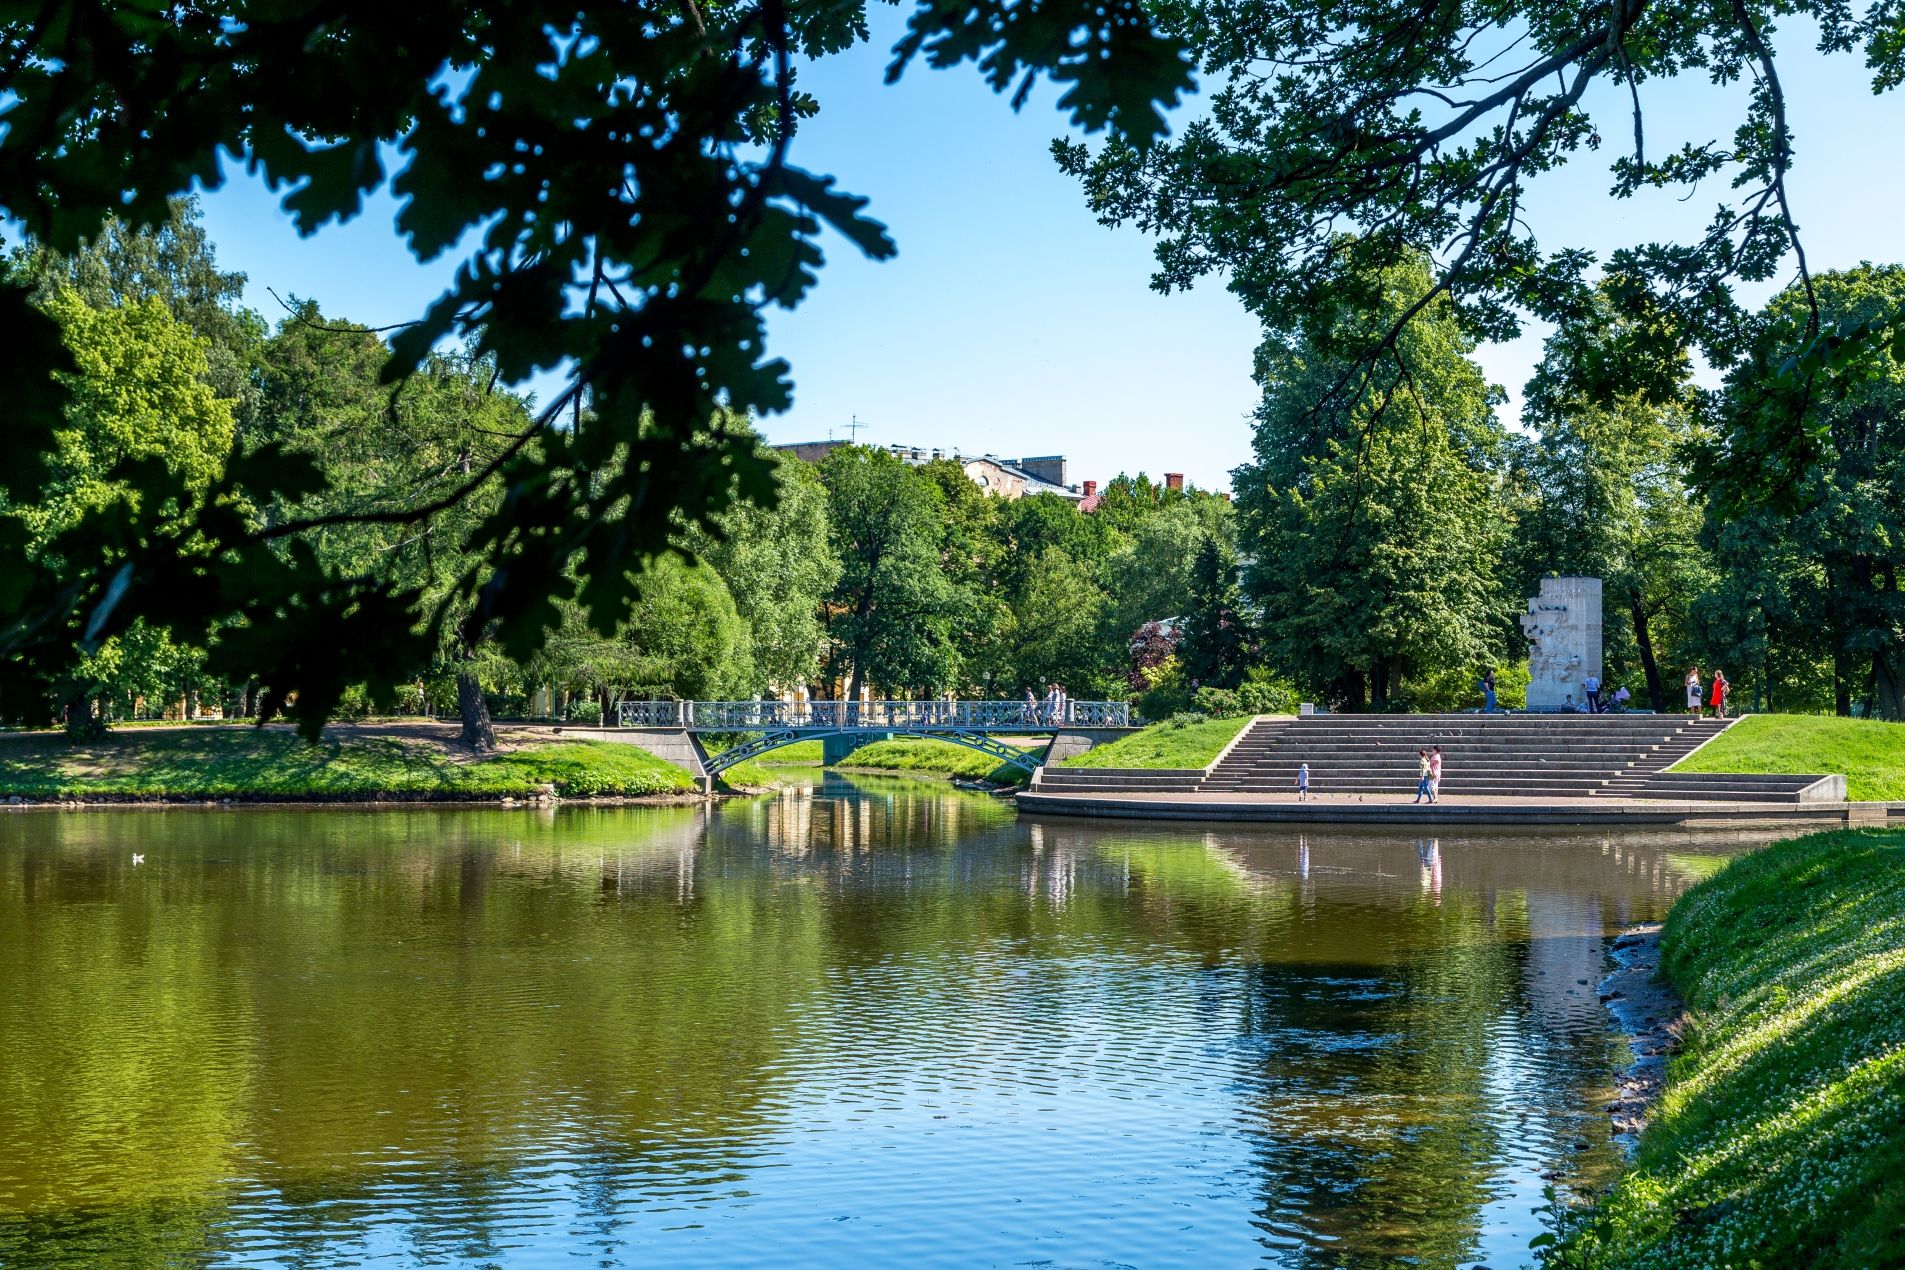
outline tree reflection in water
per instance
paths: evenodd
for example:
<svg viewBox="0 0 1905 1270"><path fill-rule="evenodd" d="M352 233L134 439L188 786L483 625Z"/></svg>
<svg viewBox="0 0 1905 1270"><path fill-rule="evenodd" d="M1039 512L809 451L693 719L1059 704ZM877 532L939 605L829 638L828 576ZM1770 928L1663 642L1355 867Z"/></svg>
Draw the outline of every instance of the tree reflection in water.
<svg viewBox="0 0 1905 1270"><path fill-rule="evenodd" d="M1614 1160L1597 1106L1615 1058L1594 991L1608 928L1653 914L1732 840L1682 835L1401 837L1020 821L1007 803L919 782L827 776L820 787L698 808L141 811L0 815L0 1264L397 1261L531 1265L585 1251L600 1262L781 1260L1264 1259L1297 1267L1517 1256L1534 1230L1542 1174L1597 1181Z"/></svg>

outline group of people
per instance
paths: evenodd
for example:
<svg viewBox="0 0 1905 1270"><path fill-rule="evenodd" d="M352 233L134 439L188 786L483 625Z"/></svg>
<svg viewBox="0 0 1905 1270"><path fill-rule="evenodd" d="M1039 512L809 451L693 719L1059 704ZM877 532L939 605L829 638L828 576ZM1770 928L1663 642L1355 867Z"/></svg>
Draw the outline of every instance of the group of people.
<svg viewBox="0 0 1905 1270"><path fill-rule="evenodd" d="M1703 716L1705 708L1710 706L1714 718L1727 718L1727 698L1730 691L1730 684L1722 670L1715 668L1709 690L1704 691L1699 668L1695 666L1689 669L1685 678L1686 698L1688 710L1697 716Z"/></svg>
<svg viewBox="0 0 1905 1270"><path fill-rule="evenodd" d="M1591 674L1583 681L1584 701L1576 702L1572 694L1568 695L1563 708L1571 712L1600 713L1625 710L1631 698L1629 690L1623 686L1617 686L1611 693L1607 692L1598 676Z"/></svg>
<svg viewBox="0 0 1905 1270"><path fill-rule="evenodd" d="M1026 724L1058 724L1064 722L1069 698L1065 690L1056 683L1050 683L1043 698L1038 697L1030 686L1026 688L1024 701L1025 719Z"/></svg>

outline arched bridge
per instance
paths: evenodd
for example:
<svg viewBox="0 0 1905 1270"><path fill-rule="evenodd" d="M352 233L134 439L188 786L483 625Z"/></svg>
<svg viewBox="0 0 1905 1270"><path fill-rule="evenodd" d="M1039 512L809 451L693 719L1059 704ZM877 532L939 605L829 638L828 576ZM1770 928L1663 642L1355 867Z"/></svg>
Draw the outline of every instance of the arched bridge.
<svg viewBox="0 0 1905 1270"><path fill-rule="evenodd" d="M761 734L706 760L710 776L792 742L836 736L916 735L935 738L970 748L1029 772L1037 766L1037 758L997 740L996 735L1056 732L1071 728L1119 728L1131 726L1129 702L1065 701L1056 707L1046 702L926 700L818 701L623 701L618 708L618 722L622 727L684 729L690 732L749 732Z"/></svg>

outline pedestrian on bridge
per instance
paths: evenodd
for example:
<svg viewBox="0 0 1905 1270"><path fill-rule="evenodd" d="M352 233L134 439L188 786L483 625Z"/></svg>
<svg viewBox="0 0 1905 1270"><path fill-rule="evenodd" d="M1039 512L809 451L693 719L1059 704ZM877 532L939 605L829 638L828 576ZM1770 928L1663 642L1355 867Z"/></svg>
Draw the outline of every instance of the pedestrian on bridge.
<svg viewBox="0 0 1905 1270"><path fill-rule="evenodd" d="M1023 707L1023 723L1029 726L1034 725L1038 722L1039 703L1032 687L1028 686L1025 691L1025 697Z"/></svg>

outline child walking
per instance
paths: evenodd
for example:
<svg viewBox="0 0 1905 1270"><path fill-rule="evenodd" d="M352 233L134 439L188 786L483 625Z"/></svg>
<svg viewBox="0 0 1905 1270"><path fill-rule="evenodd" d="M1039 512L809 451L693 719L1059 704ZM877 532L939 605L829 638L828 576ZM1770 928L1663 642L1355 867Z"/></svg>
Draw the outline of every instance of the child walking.
<svg viewBox="0 0 1905 1270"><path fill-rule="evenodd" d="M1299 766L1296 774L1295 783L1298 801L1306 801L1309 790L1309 768L1307 762L1302 762Z"/></svg>

